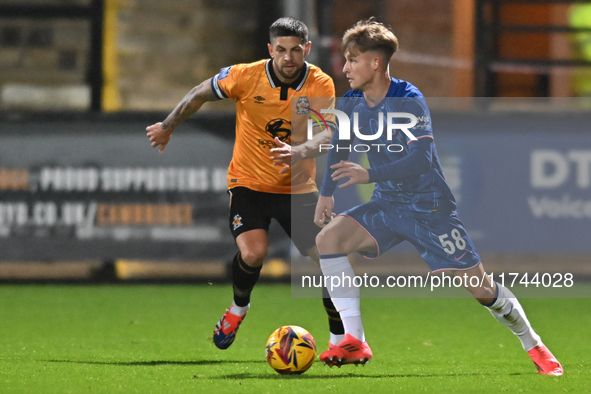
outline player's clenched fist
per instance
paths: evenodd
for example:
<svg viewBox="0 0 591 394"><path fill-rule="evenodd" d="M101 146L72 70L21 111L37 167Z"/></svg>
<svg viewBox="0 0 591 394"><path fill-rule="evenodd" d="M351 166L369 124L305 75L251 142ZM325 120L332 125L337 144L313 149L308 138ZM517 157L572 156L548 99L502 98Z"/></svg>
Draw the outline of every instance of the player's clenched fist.
<svg viewBox="0 0 591 394"><path fill-rule="evenodd" d="M147 137L148 135L152 147L160 146L159 153L163 153L165 147L169 141L171 136L172 130L163 128L162 126L162 122L159 122L146 128L147 132Z"/></svg>
<svg viewBox="0 0 591 394"><path fill-rule="evenodd" d="M329 224L334 216L333 208L334 206L334 197L319 196L319 198L316 207L314 218L314 223L318 226L322 228Z"/></svg>

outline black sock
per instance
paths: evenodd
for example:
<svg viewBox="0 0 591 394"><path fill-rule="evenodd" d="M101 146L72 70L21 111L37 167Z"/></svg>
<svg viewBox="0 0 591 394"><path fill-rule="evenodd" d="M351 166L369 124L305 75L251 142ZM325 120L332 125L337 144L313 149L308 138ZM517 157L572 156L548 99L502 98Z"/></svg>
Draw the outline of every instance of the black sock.
<svg viewBox="0 0 591 394"><path fill-rule="evenodd" d="M262 265L258 267L250 267L244 262L239 251L239 253L233 258L232 269L232 276L234 296L234 301L237 306L243 307L248 305L250 301L250 297L252 290L259 278Z"/></svg>
<svg viewBox="0 0 591 394"><path fill-rule="evenodd" d="M339 313L333 303L329 295L328 291L325 286L323 289L323 301L324 307L328 315L329 327L331 333L337 335L341 335L345 333L344 327Z"/></svg>

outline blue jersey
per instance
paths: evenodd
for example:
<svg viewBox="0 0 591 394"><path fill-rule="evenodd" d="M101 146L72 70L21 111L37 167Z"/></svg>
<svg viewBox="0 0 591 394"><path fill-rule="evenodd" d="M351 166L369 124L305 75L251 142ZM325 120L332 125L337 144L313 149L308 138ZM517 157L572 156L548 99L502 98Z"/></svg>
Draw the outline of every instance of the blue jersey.
<svg viewBox="0 0 591 394"><path fill-rule="evenodd" d="M358 132L364 135L376 135L379 129L379 117L383 117L383 132L377 140L362 140L349 141L339 140L339 133L335 131L331 144L335 147L329 150L327 168L321 188L321 196L331 196L338 184L330 178L333 171L329 166L343 160L347 160L351 149L345 148L353 146L367 152L369 164L370 183L376 183L372 199L396 204L398 209L419 212L436 212L442 210L451 211L456 208L455 200L444 178L433 140L430 114L424 98L418 89L408 82L391 78L391 84L386 96L379 104L373 107L368 106L361 91L351 90L340 100L337 108L349 116L352 130L354 126L354 113L358 114ZM414 140L400 129L393 130L390 140L386 132L387 113L401 112L413 114L418 120L417 124L409 130L416 139ZM399 119L395 119L395 124L406 123Z"/></svg>

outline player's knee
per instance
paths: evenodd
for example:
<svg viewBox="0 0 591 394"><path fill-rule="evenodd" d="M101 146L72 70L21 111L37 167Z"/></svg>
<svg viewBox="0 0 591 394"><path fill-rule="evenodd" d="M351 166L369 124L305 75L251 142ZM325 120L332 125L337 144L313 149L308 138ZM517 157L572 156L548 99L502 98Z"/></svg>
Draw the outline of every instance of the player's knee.
<svg viewBox="0 0 591 394"><path fill-rule="evenodd" d="M248 265L252 267L256 267L261 265L267 255L268 251L268 245L253 245L241 251L242 260Z"/></svg>
<svg viewBox="0 0 591 394"><path fill-rule="evenodd" d="M327 236L325 232L325 229L324 229L316 236L315 241L320 255L322 252L327 243Z"/></svg>
<svg viewBox="0 0 591 394"><path fill-rule="evenodd" d="M341 238L338 232L333 228L329 227L325 227L316 237L316 244L318 248L319 254L328 254L337 253L341 246Z"/></svg>

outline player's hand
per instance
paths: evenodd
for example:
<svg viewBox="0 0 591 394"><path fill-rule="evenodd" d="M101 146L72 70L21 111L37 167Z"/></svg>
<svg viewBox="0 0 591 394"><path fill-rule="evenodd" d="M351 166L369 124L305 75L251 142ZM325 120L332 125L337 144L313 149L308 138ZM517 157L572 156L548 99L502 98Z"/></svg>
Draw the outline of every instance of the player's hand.
<svg viewBox="0 0 591 394"><path fill-rule="evenodd" d="M326 226L333 219L335 215L333 211L334 203L334 197L319 196L315 211L314 219L314 223L318 226L322 228Z"/></svg>
<svg viewBox="0 0 591 394"><path fill-rule="evenodd" d="M159 153L163 153L166 146L170 139L172 131L171 129L164 129L162 126L162 122L159 122L146 128L148 132L147 135L149 138L152 147L160 146Z"/></svg>
<svg viewBox="0 0 591 394"><path fill-rule="evenodd" d="M277 137L274 138L277 148L272 148L270 151L272 154L270 158L275 166L283 166L279 171L280 175L284 173L291 168L292 162L292 148L290 145L283 142Z"/></svg>
<svg viewBox="0 0 591 394"><path fill-rule="evenodd" d="M339 186L339 188L343 188L349 186L353 184L362 184L369 183L369 174L367 170L359 164L348 161L342 161L338 163L331 166L330 168L335 170L331 176L333 181L338 181L343 178L350 178L349 180Z"/></svg>

